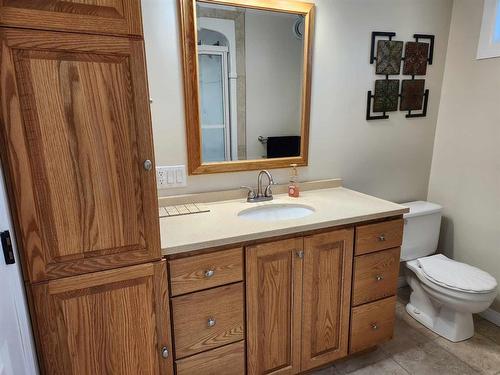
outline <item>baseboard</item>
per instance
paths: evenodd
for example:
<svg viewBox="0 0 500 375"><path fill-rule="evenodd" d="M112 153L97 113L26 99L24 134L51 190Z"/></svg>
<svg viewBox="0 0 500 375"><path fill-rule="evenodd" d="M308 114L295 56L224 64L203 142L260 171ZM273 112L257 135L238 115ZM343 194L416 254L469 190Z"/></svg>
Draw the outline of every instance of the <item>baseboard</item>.
<svg viewBox="0 0 500 375"><path fill-rule="evenodd" d="M397 284L397 288L401 288L406 286L408 285L405 277L403 276L399 276L398 279Z"/></svg>
<svg viewBox="0 0 500 375"><path fill-rule="evenodd" d="M481 313L479 315L483 318L498 326L500 326L500 312L495 311L490 308L488 308L488 309Z"/></svg>

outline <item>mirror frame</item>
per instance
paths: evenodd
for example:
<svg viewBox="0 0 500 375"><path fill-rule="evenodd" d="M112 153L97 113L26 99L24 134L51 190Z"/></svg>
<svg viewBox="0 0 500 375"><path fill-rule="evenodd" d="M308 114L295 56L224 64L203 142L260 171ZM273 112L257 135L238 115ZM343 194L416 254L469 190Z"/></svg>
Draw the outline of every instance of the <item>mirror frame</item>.
<svg viewBox="0 0 500 375"><path fill-rule="evenodd" d="M199 104L197 42L196 9L196 0L179 0L180 31L184 86L185 114L188 161L188 171L190 175L255 170L261 169L286 168L293 164L305 167L308 163L310 104L312 54L312 33L314 22L314 4L304 2L283 0L198 0L205 3L242 7L263 10L275 11L303 15L305 19L304 37L301 109L301 156L291 157L202 163L201 146L202 148Z"/></svg>

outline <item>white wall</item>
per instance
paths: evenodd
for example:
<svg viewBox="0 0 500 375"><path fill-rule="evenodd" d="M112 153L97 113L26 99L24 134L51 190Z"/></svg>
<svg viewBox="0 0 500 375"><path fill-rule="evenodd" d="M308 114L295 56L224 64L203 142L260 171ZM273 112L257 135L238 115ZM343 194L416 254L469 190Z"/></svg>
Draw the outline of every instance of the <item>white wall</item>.
<svg viewBox="0 0 500 375"><path fill-rule="evenodd" d="M452 5L452 0L316 0L316 20L313 63L309 166L299 169L301 179L306 180L342 177L346 186L387 199L398 201L426 198L433 143ZM152 107L156 160L158 165L187 164L184 118L181 61L180 57L177 6L176 0L144 0L142 4L150 93L154 101ZM391 114L390 120L366 122L365 117L366 91L374 86L374 66L368 64L371 31L396 30L399 40L411 40L414 32L436 34L435 63L428 69L427 86L430 90L429 114L426 118L407 120L402 112ZM237 173L189 177L187 188L160 191L160 195L233 188L243 184L255 186L257 173L253 171ZM288 181L288 170L274 170L273 174L278 182Z"/></svg>
<svg viewBox="0 0 500 375"><path fill-rule="evenodd" d="M455 0L454 4L440 109L439 113L430 181L428 199L444 205L444 217L442 227L441 248L454 259L474 265L488 271L500 281L500 110L500 58L481 60L475 60L480 29L482 13L482 1ZM500 312L500 297L497 297L494 308Z"/></svg>
<svg viewBox="0 0 500 375"><path fill-rule="evenodd" d="M247 159L260 159L267 149L258 140L258 136L300 135L301 111L301 91L303 48L303 42L295 37L293 33L293 25L296 19L296 15L261 11L251 11L245 13L246 59L246 125Z"/></svg>

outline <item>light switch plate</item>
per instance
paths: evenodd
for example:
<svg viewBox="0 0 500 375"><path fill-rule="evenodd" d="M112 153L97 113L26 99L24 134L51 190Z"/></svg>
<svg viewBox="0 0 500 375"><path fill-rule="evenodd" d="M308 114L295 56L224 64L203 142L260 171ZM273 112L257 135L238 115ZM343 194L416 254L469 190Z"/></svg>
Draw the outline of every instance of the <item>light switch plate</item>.
<svg viewBox="0 0 500 375"><path fill-rule="evenodd" d="M157 189L163 189L185 187L186 185L186 170L185 165L176 165L174 166L162 166L156 167Z"/></svg>

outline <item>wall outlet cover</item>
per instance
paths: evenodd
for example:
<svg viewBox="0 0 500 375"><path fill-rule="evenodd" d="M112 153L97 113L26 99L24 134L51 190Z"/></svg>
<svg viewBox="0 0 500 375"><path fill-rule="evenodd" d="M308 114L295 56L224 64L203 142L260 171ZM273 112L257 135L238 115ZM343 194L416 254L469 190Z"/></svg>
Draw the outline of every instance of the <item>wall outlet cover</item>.
<svg viewBox="0 0 500 375"><path fill-rule="evenodd" d="M157 188L160 190L163 189L185 187L187 183L186 178L186 170L185 165L176 165L174 166L160 166L156 167Z"/></svg>

